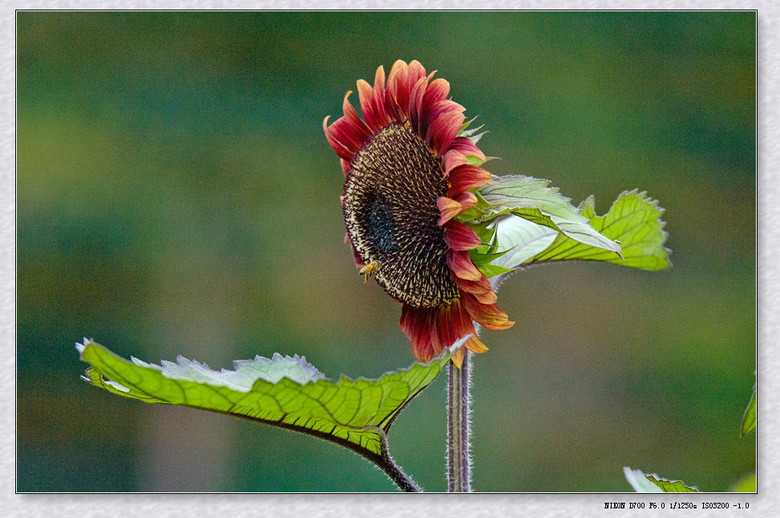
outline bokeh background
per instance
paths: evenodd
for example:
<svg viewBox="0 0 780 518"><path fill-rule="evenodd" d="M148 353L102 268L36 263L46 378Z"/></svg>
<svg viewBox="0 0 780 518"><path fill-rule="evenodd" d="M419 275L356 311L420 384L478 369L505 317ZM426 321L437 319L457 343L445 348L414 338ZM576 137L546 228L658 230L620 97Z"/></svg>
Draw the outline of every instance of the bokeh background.
<svg viewBox="0 0 780 518"><path fill-rule="evenodd" d="M120 354L155 362L181 354L220 369L235 359L299 353L329 376L375 377L412 363L409 345L397 325L401 308L373 283L364 285L342 240L344 231L339 202L342 173L320 127L325 115L339 116L342 98L358 78L372 79L377 66L414 58L452 83L451 95L489 130L480 147L500 159L487 164L493 174L526 174L549 179L577 204L592 192L602 214L623 189L644 189L664 207L674 268L656 274L589 262L549 265L518 273L501 287L500 305L517 323L511 330L484 335L491 352L475 358L473 418L474 486L477 491L568 492L630 492L622 467L630 466L719 492L755 468L755 435L739 438L740 423L753 386L756 363L756 14L752 12L631 12L371 13L57 12L17 13L17 330L17 491L394 491L391 481L360 457L315 438L202 411L145 404L112 396L85 384L74 343L89 336ZM440 378L402 413L390 433L390 453L426 490L445 491L445 376Z"/></svg>

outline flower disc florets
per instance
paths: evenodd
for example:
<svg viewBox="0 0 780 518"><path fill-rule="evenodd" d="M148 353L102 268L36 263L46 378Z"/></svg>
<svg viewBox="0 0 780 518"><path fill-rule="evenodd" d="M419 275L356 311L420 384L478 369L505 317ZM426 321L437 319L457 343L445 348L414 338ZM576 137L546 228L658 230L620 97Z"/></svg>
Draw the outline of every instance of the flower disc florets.
<svg viewBox="0 0 780 518"><path fill-rule="evenodd" d="M446 257L448 248L444 240L444 229L438 225L440 213L435 200L446 194L448 183L442 176L441 160L432 154L425 144L412 130L402 124L392 123L378 130L355 154L344 186L343 209L350 242L364 263L379 264L374 277L393 298L417 308L431 308L451 303L458 295L458 288L451 279Z"/></svg>
<svg viewBox="0 0 780 518"><path fill-rule="evenodd" d="M344 115L329 126L327 117L322 124L326 137L340 158L345 177L342 205L349 243L362 274L374 276L385 291L403 304L401 326L411 342L414 355L421 361L427 361L463 336L472 335L464 346L476 353L488 350L475 334L473 320L489 329L505 329L513 324L495 305L497 297L486 277L471 260L469 253L483 243L467 223L452 219L478 204L475 189L490 182L491 175L479 166L487 158L464 132L464 108L447 98L450 84L442 79L433 79L418 62L405 63L399 60L393 66L385 84L384 68L378 67L373 87L361 79L357 85L363 119L358 117L346 94L343 105ZM462 348L452 358L459 366L464 353Z"/></svg>

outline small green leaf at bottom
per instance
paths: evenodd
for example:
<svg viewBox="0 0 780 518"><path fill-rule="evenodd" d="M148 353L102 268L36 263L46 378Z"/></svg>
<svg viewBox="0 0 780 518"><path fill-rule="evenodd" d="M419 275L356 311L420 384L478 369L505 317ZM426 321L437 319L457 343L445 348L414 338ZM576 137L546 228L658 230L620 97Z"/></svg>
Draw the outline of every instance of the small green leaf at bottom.
<svg viewBox="0 0 780 518"><path fill-rule="evenodd" d="M90 364L83 377L88 383L117 395L146 402L186 406L232 415L316 436L348 448L375 463L403 487L390 471L394 469L400 472L389 457L387 446L387 433L393 421L408 403L435 380L455 350L465 342L466 336L428 364L415 363L409 368L387 373L377 380L340 378L336 383L327 379L301 356L286 357L276 354L270 359L259 357L234 362L234 370L213 371L208 366L179 356L176 362L163 361L161 365L149 364L132 357L131 362L116 355L106 348L90 340L77 345L82 360Z"/></svg>
<svg viewBox="0 0 780 518"><path fill-rule="evenodd" d="M757 482L755 473L751 473L738 480L729 490L730 492L757 493Z"/></svg>
<svg viewBox="0 0 780 518"><path fill-rule="evenodd" d="M699 492L696 487L690 487L686 485L681 481L672 481L662 478L655 474L646 474L638 469L634 470L629 467L624 467L624 474L626 479L636 492L678 493L683 492Z"/></svg>
<svg viewBox="0 0 780 518"><path fill-rule="evenodd" d="M744 414L741 429L741 436L745 436L756 428L756 414L757 396L756 392L757 388L756 384L754 384L752 396Z"/></svg>

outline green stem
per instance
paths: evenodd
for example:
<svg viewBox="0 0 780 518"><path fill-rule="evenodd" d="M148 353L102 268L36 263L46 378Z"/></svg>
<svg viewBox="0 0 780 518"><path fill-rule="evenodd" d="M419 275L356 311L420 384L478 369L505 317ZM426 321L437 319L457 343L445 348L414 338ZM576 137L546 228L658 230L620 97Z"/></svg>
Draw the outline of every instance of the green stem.
<svg viewBox="0 0 780 518"><path fill-rule="evenodd" d="M471 462L470 451L470 405L471 359L472 353L467 350L460 369L449 361L448 414L448 445L447 449L448 479L448 492L471 492L471 483L470 467Z"/></svg>

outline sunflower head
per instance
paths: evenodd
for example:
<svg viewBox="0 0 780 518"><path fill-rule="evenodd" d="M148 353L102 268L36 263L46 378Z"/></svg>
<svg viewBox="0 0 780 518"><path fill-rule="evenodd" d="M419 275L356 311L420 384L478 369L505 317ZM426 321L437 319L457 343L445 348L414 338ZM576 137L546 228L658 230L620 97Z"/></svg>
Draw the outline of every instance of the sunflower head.
<svg viewBox="0 0 780 518"><path fill-rule="evenodd" d="M349 101L350 91L345 95L343 106L344 115L330 125L328 116L323 122L324 135L339 157L345 178L341 201L349 243L361 274L373 277L387 293L402 304L401 327L410 340L414 357L427 363L460 338L471 334L464 347L480 354L488 349L475 334L474 321L488 329L506 329L513 324L495 304L497 297L489 281L472 260L471 254L484 243L462 215L477 204L476 189L490 182L492 175L480 167L486 159L466 127L463 107L449 99L450 83L427 72L418 61L406 62L398 60L387 77L382 66L377 69L373 86L363 80L356 81L362 118ZM452 358L459 367L465 352L461 347Z"/></svg>

